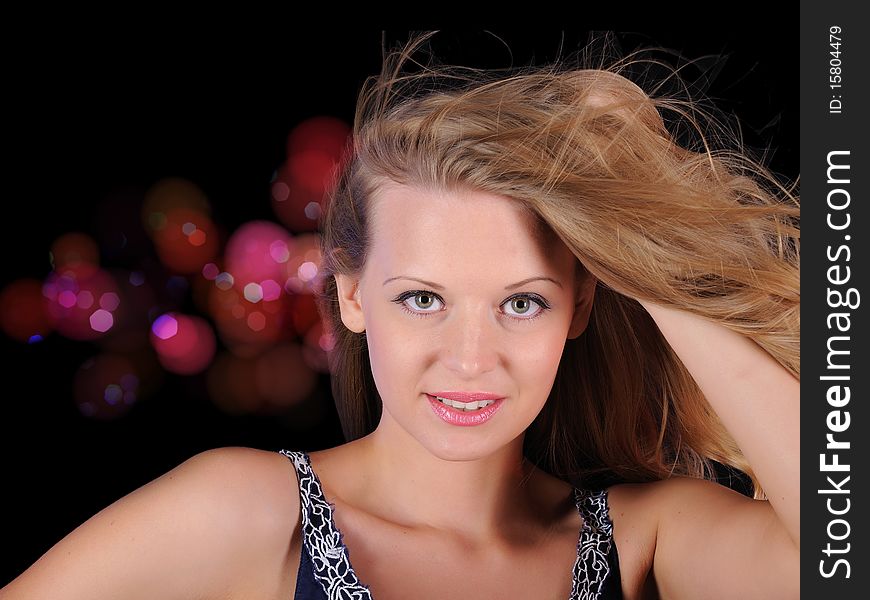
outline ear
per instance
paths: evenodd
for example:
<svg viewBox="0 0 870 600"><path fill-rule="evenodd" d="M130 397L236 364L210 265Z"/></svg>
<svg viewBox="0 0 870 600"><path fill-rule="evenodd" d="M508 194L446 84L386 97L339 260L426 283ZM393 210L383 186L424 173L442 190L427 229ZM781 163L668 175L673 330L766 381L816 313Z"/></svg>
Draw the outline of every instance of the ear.
<svg viewBox="0 0 870 600"><path fill-rule="evenodd" d="M577 293L575 297L575 302L574 313L567 337L567 339L574 339L580 336L587 328L598 282L597 278L583 268L579 276L581 278L577 285Z"/></svg>
<svg viewBox="0 0 870 600"><path fill-rule="evenodd" d="M334 274L336 285L341 317L342 321L347 328L356 333L361 333L365 331L365 324L360 297L360 292L359 288L360 282L359 278L341 274Z"/></svg>

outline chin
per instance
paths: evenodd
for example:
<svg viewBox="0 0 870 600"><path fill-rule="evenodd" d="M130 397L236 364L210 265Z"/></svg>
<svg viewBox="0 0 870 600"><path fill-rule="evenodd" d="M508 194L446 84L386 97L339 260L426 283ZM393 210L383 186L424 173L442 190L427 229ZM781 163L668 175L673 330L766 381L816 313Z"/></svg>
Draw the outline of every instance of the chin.
<svg viewBox="0 0 870 600"><path fill-rule="evenodd" d="M500 448L493 444L493 440L477 440L461 439L461 436L447 436L431 443L423 444L426 449L433 455L442 460L456 462L462 462L478 460L494 454Z"/></svg>

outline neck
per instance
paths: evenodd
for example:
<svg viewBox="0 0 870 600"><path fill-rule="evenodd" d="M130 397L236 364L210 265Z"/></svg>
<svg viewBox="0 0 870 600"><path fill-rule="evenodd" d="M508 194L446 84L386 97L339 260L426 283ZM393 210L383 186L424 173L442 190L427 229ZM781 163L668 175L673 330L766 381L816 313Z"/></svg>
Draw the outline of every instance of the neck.
<svg viewBox="0 0 870 600"><path fill-rule="evenodd" d="M455 459L445 455L439 456L422 444L394 421L385 411L376 430L358 441L367 457L365 481L375 489L389 492L377 495L386 503L378 512L389 515L390 520L410 526L428 527L453 532L472 539L491 539L505 532L507 524L516 521L518 515L528 511L530 504L529 480L534 466L524 460L522 451L524 434L486 455L469 458L465 456ZM456 448L448 448L445 453L460 456Z"/></svg>

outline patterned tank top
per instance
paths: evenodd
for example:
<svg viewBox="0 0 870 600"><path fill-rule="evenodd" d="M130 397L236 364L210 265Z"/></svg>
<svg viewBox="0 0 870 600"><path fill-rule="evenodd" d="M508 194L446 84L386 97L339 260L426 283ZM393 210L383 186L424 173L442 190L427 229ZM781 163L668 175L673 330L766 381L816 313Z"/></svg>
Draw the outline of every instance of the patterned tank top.
<svg viewBox="0 0 870 600"><path fill-rule="evenodd" d="M279 450L293 463L299 484L301 505L302 547L294 600L375 600L368 586L359 580L350 562L348 549L343 542L342 535L333 518L334 505L326 500L319 478L313 471L308 454L303 451ZM622 599L617 549L612 536L613 526L608 513L607 490L593 491L574 488L575 503L583 519L583 526L579 534L576 560L573 567L572 590L568 600L591 600Z"/></svg>

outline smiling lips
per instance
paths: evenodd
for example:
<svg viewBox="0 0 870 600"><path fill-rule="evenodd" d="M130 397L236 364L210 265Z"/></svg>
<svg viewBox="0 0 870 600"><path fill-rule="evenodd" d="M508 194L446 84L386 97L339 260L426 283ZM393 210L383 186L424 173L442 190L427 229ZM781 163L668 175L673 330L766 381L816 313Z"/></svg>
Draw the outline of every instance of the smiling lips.
<svg viewBox="0 0 870 600"><path fill-rule="evenodd" d="M469 410L474 410L488 406L503 397L497 394L486 392L440 391L429 395L434 397L446 405L459 409Z"/></svg>
<svg viewBox="0 0 870 600"><path fill-rule="evenodd" d="M503 398L503 396L497 394L486 392L444 391L437 391L428 395L436 396L445 399L449 399L455 401L468 403L474 401L480 401L497 400Z"/></svg>
<svg viewBox="0 0 870 600"><path fill-rule="evenodd" d="M435 413L447 423L461 426L478 425L487 421L502 405L504 397L492 393L482 392L438 392L434 394L426 394Z"/></svg>

